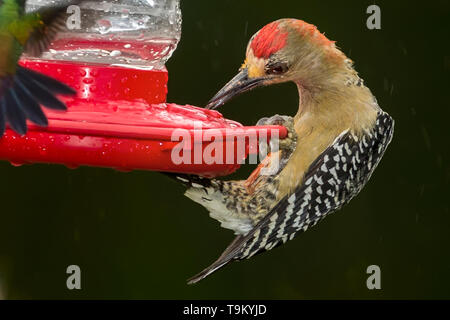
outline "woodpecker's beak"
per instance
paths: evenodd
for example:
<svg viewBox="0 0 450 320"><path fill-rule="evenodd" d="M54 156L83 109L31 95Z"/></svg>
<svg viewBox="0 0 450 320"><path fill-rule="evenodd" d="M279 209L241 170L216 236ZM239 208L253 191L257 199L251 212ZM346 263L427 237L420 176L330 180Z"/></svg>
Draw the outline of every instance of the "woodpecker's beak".
<svg viewBox="0 0 450 320"><path fill-rule="evenodd" d="M244 68L231 80L210 100L206 106L207 109L215 109L221 106L234 97L242 93L250 90L256 87L263 85L266 79L265 77L249 78L247 68Z"/></svg>

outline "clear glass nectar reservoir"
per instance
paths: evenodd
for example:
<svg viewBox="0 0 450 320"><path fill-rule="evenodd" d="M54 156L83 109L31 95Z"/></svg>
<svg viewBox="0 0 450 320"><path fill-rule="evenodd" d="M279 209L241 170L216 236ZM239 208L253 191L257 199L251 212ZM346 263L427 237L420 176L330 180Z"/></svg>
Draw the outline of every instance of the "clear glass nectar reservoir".
<svg viewBox="0 0 450 320"><path fill-rule="evenodd" d="M148 69L162 68L175 50L181 35L181 12L178 0L105 0L103 1L86 1L79 5L72 5L67 8L66 30L60 32L48 50L39 58L47 60L59 60L75 62L109 64ZM28 0L27 5L27 11L37 10L41 7L64 3L64 1L44 0ZM26 57L32 59L37 57Z"/></svg>

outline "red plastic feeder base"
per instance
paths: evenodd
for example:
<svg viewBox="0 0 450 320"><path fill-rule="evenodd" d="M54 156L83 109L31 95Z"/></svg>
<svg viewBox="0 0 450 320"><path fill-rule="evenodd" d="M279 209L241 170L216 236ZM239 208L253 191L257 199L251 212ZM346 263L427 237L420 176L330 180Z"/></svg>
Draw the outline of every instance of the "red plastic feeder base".
<svg viewBox="0 0 450 320"><path fill-rule="evenodd" d="M165 103L167 88L167 70L140 70L117 67L43 61L21 61L22 65L58 79L77 89L79 93L77 98L64 99L68 107L68 112L58 112L46 109L45 112L49 120L49 126L45 128L29 124L29 133L22 137L8 129L0 142L0 159L7 160L16 165L32 163L48 163L63 164L71 168L83 165L115 168L119 170L128 171L137 169L144 170L164 171L196 174L209 177L229 174L235 171L249 154L257 151L250 137L271 136L276 133L281 139L287 135L286 128L277 126L251 127L244 127L239 123L226 119L218 112L190 106L182 106ZM216 156L219 151L223 160L212 162L204 154ZM211 153L211 144L226 141L221 148L217 148ZM241 148L243 142L244 148L243 154Z"/></svg>

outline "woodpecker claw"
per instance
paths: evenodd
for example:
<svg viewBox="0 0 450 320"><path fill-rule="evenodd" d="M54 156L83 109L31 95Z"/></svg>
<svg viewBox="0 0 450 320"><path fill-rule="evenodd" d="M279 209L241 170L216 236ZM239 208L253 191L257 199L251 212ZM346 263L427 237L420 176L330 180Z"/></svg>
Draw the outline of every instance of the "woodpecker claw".
<svg viewBox="0 0 450 320"><path fill-rule="evenodd" d="M278 145L277 150L281 150L281 166L279 167L283 167L287 162L292 154L295 150L297 142L297 134L294 127L294 118L289 116L276 114L270 118L266 117L259 120L256 125L280 125L286 127L288 133L287 137L278 141ZM270 151L272 153L272 147L269 143Z"/></svg>

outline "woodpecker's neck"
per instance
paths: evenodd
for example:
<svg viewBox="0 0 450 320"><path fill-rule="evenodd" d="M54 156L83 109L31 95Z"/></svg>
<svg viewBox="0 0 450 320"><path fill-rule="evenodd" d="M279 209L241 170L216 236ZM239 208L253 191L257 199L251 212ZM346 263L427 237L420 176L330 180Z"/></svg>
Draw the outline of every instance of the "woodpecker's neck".
<svg viewBox="0 0 450 320"><path fill-rule="evenodd" d="M351 66L351 62L343 68L332 73L327 77L316 77L313 82L300 79L296 82L299 94L299 108L295 118L296 127L301 126L307 126L312 130L315 128L322 128L333 134L339 134L348 128L358 135L366 129L373 128L379 108L374 97L368 88L364 86L362 79L359 78L356 72Z"/></svg>
<svg viewBox="0 0 450 320"><path fill-rule="evenodd" d="M374 127L379 109L369 89L362 85L347 85L343 80L342 85L326 90L311 90L300 82L297 82L300 100L299 109L294 119L294 126L298 137L295 151L287 164L280 174L279 197L292 193L301 182L305 173L316 158L345 130L350 130L353 134L361 135L367 129Z"/></svg>

